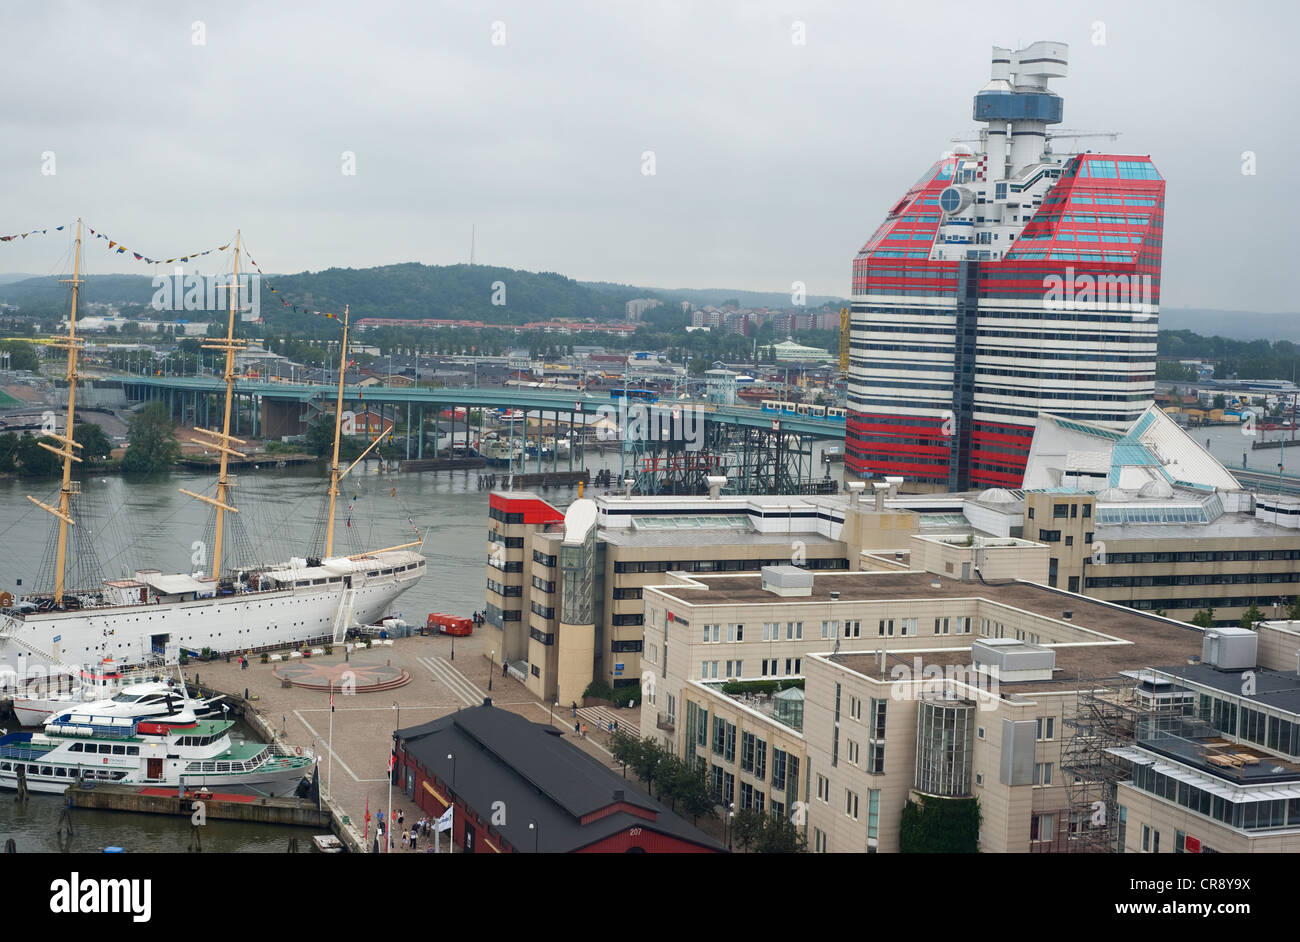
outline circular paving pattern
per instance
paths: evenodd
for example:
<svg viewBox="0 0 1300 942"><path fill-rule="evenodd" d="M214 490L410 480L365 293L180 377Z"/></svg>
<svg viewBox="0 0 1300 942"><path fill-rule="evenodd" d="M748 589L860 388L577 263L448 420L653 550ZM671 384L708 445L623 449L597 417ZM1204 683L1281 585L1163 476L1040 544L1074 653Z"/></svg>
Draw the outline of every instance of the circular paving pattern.
<svg viewBox="0 0 1300 942"><path fill-rule="evenodd" d="M408 673L399 667L382 665L357 665L344 662L332 664L309 661L276 665L272 672L276 677L297 687L323 691L332 688L341 691L347 689L354 693L374 692L394 689L409 683L411 679Z"/></svg>

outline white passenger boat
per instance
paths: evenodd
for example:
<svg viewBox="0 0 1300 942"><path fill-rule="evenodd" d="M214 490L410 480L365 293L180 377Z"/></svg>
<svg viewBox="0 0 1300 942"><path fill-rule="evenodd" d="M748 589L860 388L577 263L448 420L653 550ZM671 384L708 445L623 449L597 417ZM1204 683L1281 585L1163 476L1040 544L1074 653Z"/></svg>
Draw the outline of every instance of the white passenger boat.
<svg viewBox="0 0 1300 942"><path fill-rule="evenodd" d="M39 732L16 731L0 738L0 787L15 789L21 776L30 792L61 793L78 780L167 788L207 788L213 791L270 796L292 795L313 764L312 756L288 753L285 747L253 742L233 742L229 734L232 721L198 721L183 715L168 723L72 712Z"/></svg>

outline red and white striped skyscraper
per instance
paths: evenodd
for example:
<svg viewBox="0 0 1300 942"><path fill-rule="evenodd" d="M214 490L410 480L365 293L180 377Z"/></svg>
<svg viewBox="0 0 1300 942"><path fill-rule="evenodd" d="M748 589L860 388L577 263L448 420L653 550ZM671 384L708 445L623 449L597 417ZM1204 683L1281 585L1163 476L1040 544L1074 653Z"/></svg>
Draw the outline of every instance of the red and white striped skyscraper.
<svg viewBox="0 0 1300 942"><path fill-rule="evenodd" d="M943 156L908 190L856 256L853 267L846 467L859 476L901 475L913 491L1019 486L1039 411L1125 430L1153 399L1165 183L1148 156L1054 152L1048 126L1062 121L1062 101L1046 84L1066 74L1068 46L1040 41L1020 50L993 48L992 79L974 98L974 120L986 123L976 153L968 148Z"/></svg>

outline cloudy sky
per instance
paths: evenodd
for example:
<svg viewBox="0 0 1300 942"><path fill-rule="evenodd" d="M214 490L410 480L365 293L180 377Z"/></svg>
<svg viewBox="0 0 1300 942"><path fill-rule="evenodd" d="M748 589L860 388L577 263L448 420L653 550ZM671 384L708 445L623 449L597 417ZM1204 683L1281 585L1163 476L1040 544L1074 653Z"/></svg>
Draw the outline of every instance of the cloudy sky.
<svg viewBox="0 0 1300 942"><path fill-rule="evenodd" d="M68 222L77 216L147 256L173 256L223 243L240 227L263 270L280 272L413 261L443 265L469 259L471 226L476 226L478 262L642 285L786 290L799 279L811 294L848 294L851 258L905 189L958 137L972 132L971 98L988 79L989 49L1047 39L1070 44L1070 75L1051 86L1065 98L1065 127L1122 132L1119 141L1083 140L1081 147L1150 155L1168 180L1163 305L1293 312L1294 218L1285 207L1284 169L1297 152L1295 34L1300 18L1295 3L1008 2L983 5L905 2L578 2L368 3L7 4L0 16L0 69L6 94L0 117L0 235ZM69 245L62 235L0 244L0 271L50 273L67 266ZM88 248L89 271L149 271L109 252L102 241ZM1255 174L1241 173L1246 150L1255 154Z"/></svg>

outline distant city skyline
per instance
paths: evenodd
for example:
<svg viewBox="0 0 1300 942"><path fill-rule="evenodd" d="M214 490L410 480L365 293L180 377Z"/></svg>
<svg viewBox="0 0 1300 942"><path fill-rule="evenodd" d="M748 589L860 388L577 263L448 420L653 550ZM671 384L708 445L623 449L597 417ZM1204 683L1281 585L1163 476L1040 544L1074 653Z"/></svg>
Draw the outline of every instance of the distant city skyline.
<svg viewBox="0 0 1300 942"><path fill-rule="evenodd" d="M5 69L10 105L0 117L0 176L7 199L0 235L70 224L78 215L144 255L168 258L226 243L239 227L263 270L289 273L416 261L437 266L468 262L473 227L477 263L646 287L771 291L849 297L851 260L916 172L975 130L969 95L987 79L990 47L1053 39L1070 45L1070 76L1053 86L1064 98L1066 128L1119 132L1119 141L1083 140L1081 146L1123 154L1148 154L1169 184L1161 306L1278 312L1294 311L1283 171L1298 139L1290 114L1298 85L1288 43L1300 16L1280 2L1230 9L1195 2L1140 7L1106 1L1070 10L1012 2L971 17L967 6L880 8L825 3L539 7L510 1L491 7L323 4L308 10L186 3L152 10L57 3L7 12ZM0 271L54 274L70 268L70 230L0 244ZM91 242L85 250L88 273L155 274Z"/></svg>

